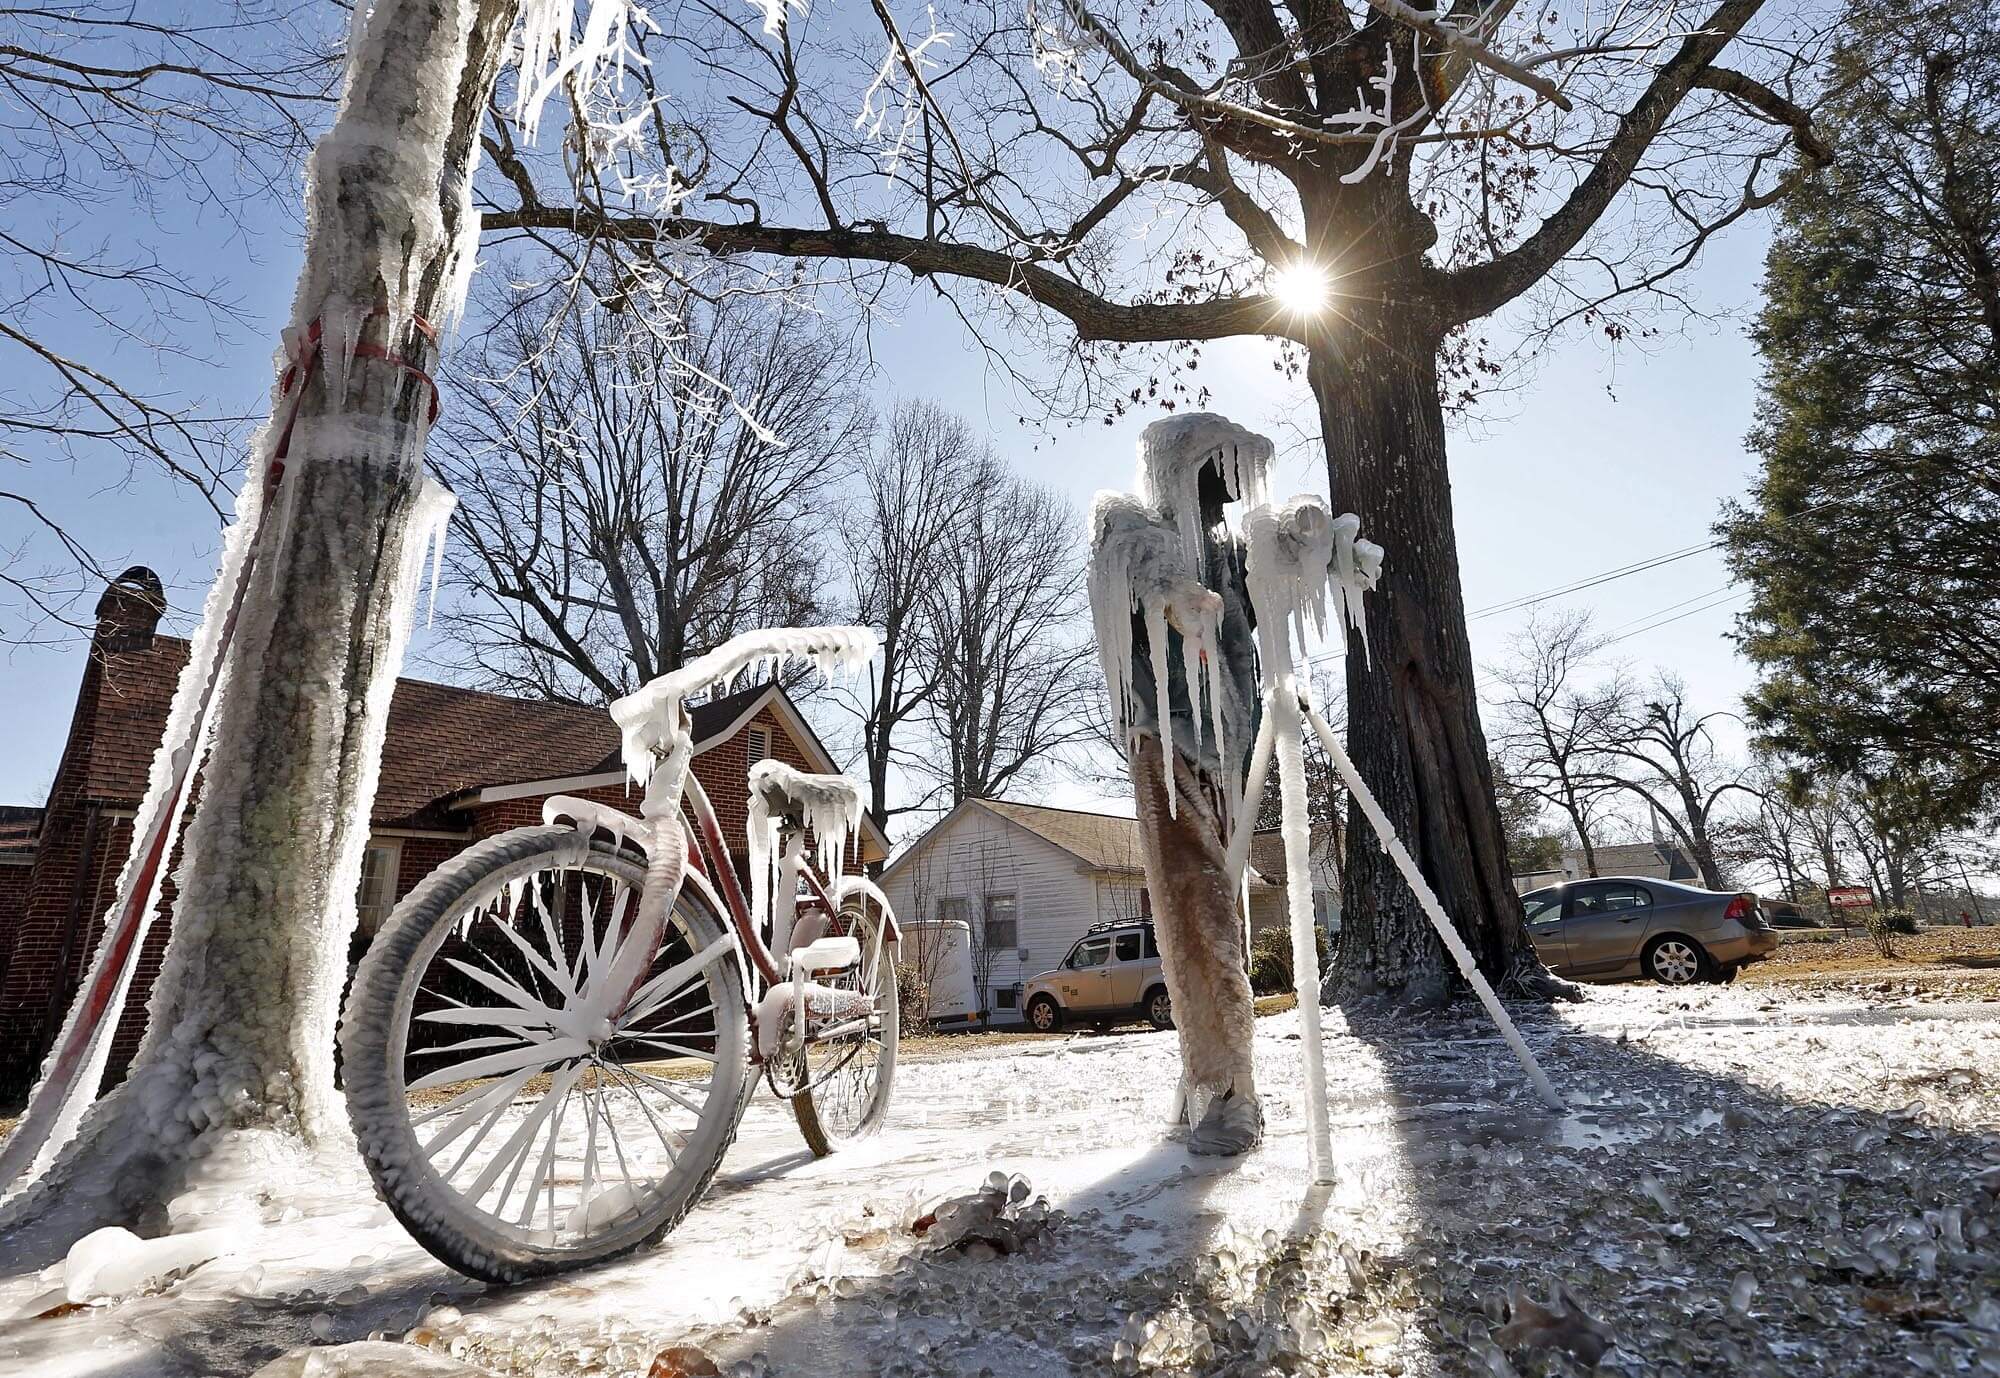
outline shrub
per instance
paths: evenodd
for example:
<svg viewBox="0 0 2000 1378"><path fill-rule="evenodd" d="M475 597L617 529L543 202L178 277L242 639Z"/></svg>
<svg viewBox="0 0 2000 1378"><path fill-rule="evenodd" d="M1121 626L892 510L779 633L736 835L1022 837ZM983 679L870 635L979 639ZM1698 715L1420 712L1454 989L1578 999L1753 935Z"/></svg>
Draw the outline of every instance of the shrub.
<svg viewBox="0 0 2000 1378"><path fill-rule="evenodd" d="M1249 974L1253 992L1258 995L1289 993L1294 989L1294 980L1290 931L1287 925L1265 931L1254 939L1251 950ZM1315 930L1320 964L1324 973L1330 947L1326 932L1316 926Z"/></svg>
<svg viewBox="0 0 2000 1378"><path fill-rule="evenodd" d="M1876 907L1865 911L1866 927L1880 955L1886 958L1897 957L1891 938L1897 933L1913 935L1917 932L1915 918L1908 909Z"/></svg>
<svg viewBox="0 0 2000 1378"><path fill-rule="evenodd" d="M911 964L897 964L899 1024L899 1036L921 1035L930 1031L929 1005L930 997L928 981L921 969Z"/></svg>

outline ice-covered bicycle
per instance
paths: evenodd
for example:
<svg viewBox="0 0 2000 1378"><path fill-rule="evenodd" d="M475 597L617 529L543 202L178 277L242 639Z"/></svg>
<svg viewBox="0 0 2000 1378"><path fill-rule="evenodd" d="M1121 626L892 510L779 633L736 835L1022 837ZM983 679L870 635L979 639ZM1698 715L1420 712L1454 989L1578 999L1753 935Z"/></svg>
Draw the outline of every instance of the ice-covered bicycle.
<svg viewBox="0 0 2000 1378"><path fill-rule="evenodd" d="M745 899L712 804L689 768L694 750L683 700L749 669L804 657L828 674L872 659L876 638L862 627L748 633L613 705L629 772L644 789L639 815L564 795L546 801L543 826L520 828L477 843L421 882L393 912L358 969L340 1033L348 1106L358 1143L384 1201L427 1250L459 1271L490 1281L516 1281L611 1259L659 1239L696 1203L719 1167L760 1076L791 1105L809 1146L820 1155L878 1128L888 1112L898 1033L894 917L880 891L860 876L843 876L843 850L860 823L860 792L843 776L804 775L772 760L750 767L750 897ZM817 866L805 856L808 835L817 843Z"/></svg>

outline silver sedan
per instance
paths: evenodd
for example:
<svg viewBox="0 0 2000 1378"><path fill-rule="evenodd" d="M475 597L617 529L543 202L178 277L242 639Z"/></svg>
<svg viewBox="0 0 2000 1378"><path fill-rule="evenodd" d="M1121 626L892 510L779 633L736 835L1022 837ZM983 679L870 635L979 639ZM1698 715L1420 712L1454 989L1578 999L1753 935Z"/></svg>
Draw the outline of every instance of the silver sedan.
<svg viewBox="0 0 2000 1378"><path fill-rule="evenodd" d="M1761 959L1777 948L1778 937L1762 914L1757 895L1746 892L1724 893L1652 878L1611 877L1572 881L1522 896L1526 931L1541 961L1558 975L1595 981L1648 977L1667 985L1684 985L1699 981L1730 982L1744 965Z"/></svg>

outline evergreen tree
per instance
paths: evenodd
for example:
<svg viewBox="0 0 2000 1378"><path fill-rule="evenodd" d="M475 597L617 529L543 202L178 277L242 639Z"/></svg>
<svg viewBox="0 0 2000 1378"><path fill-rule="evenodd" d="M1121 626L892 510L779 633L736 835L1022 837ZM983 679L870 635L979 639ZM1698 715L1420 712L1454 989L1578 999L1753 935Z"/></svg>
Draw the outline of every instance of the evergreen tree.
<svg viewBox="0 0 2000 1378"><path fill-rule="evenodd" d="M1763 676L1749 703L1755 727L1780 751L1912 792L1946 816L2000 804L2000 378L2000 64L2000 7L1991 0L1856 0L1830 82L1830 102L1817 114L1837 161L1786 202L1767 270L1768 301L1757 336L1766 364L1761 420L1753 439L1765 469L1748 507L1730 510L1721 527L1734 568L1754 593L1739 638Z"/></svg>

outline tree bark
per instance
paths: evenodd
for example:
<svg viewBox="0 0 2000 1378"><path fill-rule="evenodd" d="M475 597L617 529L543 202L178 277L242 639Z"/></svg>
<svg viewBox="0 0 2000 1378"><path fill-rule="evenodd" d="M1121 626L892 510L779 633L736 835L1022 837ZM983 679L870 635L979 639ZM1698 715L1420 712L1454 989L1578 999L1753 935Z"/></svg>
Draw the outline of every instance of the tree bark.
<svg viewBox="0 0 2000 1378"><path fill-rule="evenodd" d="M1509 878L1506 848L1476 696L1460 581L1435 359L1441 332L1422 308L1392 301L1364 313L1343 309L1335 340L1312 348L1307 375L1321 415L1334 510L1357 513L1363 533L1389 547L1381 585L1367 601L1368 653L1356 642L1347 657L1349 751L1490 981L1547 981L1529 946ZM1342 928L1334 965L1333 988L1342 995L1388 995L1423 1004L1448 999L1456 982L1449 959L1405 883L1358 814L1348 830Z"/></svg>
<svg viewBox="0 0 2000 1378"><path fill-rule="evenodd" d="M148 1031L125 1083L92 1109L49 1171L0 1215L0 1243L16 1263L48 1260L86 1231L110 1223L157 1227L192 1162L219 1151L234 1130L273 1130L302 1152L344 1132L333 1081L333 1036L389 701L408 631L430 386L413 370L435 368L410 317L452 309L455 253L465 251L475 134L519 0L391 0L372 13L339 118L317 149L309 172L311 219L293 318L293 352L306 352L308 326L323 324L325 348L316 366L299 368L296 402L281 384L253 454L242 519L224 558L222 585L243 587L198 801L187 830L171 937L148 1013ZM287 442L280 482L269 464ZM246 541L256 564L238 564ZM276 501L259 500L278 481Z"/></svg>

